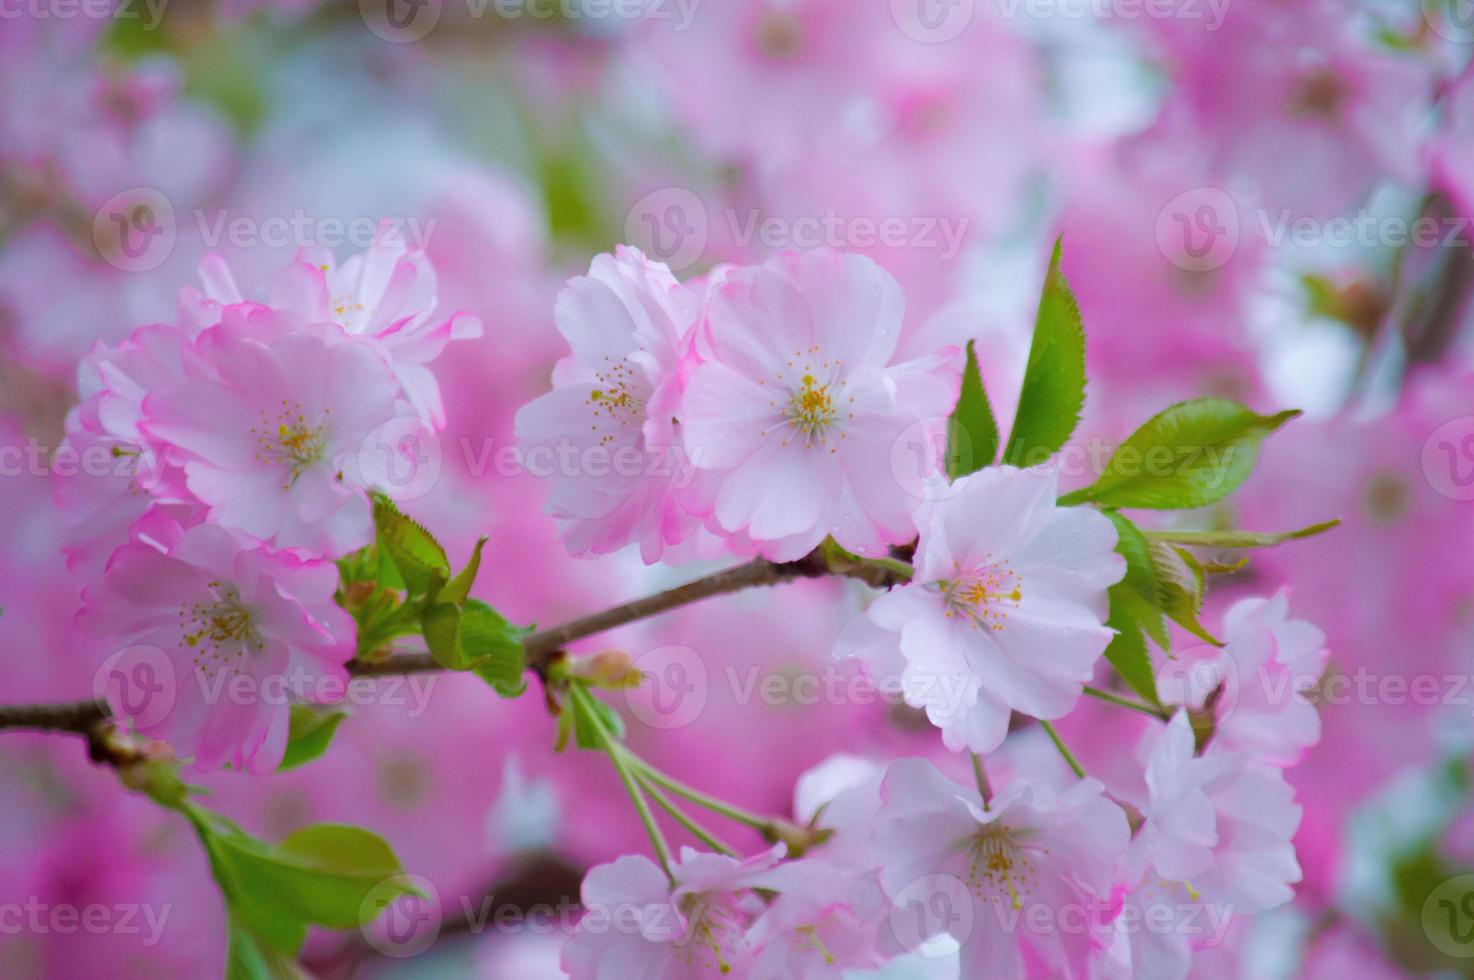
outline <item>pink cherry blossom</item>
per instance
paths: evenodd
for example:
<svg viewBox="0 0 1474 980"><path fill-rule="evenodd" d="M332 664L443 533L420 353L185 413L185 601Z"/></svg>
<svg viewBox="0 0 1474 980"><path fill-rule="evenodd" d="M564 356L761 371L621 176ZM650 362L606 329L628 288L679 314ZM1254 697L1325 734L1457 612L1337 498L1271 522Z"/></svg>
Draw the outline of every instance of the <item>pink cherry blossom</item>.
<svg viewBox="0 0 1474 980"><path fill-rule="evenodd" d="M1026 469L990 467L955 482L918 513L920 532L913 581L878 598L841 634L836 653L863 659L879 684L902 693L913 707L924 708L949 748L991 751L1004 740L1012 710L1051 720L1070 712L1113 633L1105 627L1106 589L1124 575L1124 561L1115 552L1116 534L1109 520L1092 509L1057 506L1057 472L1047 467Z"/></svg>
<svg viewBox="0 0 1474 980"><path fill-rule="evenodd" d="M1224 689L1215 703L1215 742L1225 748L1242 751L1268 764L1294 766L1321 737L1319 711L1305 696L1320 680L1328 659L1324 632L1306 621L1289 619L1288 594L1284 589L1271 598L1256 597L1240 600L1225 613L1223 630L1224 648L1189 666L1189 689L1181 692L1186 701L1174 697L1169 688L1162 696L1198 709L1220 684Z"/></svg>
<svg viewBox="0 0 1474 980"><path fill-rule="evenodd" d="M916 942L946 931L960 942L963 977L1018 977L1026 975L1081 975L1094 945L1103 939L1108 916L1112 865L1129 844L1130 831L1124 811L1104 796L1099 782L1083 779L1061 793L1042 783L1017 778L986 804L976 791L951 782L927 761L911 759L893 763L881 787L883 804L875 822L873 848L885 894L898 905L891 925Z"/></svg>
<svg viewBox="0 0 1474 980"><path fill-rule="evenodd" d="M332 690L324 681L347 682L343 665L353 655L353 622L334 600L339 575L332 562L304 560L265 547L244 536L206 523L186 530L165 517L150 517L141 522L132 541L115 551L101 579L85 591L78 623L89 633L106 641L107 652L120 651L125 676L139 678L145 665L148 691L109 688L111 707L119 718L132 718L144 734L166 738L199 769L229 765L250 771L271 772L280 763L287 739L289 711L285 694L307 697Z"/></svg>
<svg viewBox="0 0 1474 980"><path fill-rule="evenodd" d="M209 509L209 520L287 548L305 548L336 557L368 544L372 536L370 509L358 461L375 429L406 413L397 407L397 385L383 357L369 341L350 337L332 323L308 328L286 313L245 305L228 308L221 323L203 332L190 349L181 381L152 391L144 400L142 430L180 454L189 492Z"/></svg>
<svg viewBox="0 0 1474 980"><path fill-rule="evenodd" d="M692 372L682 406L683 442L694 466L721 474L710 520L714 530L747 535L767 558L797 559L831 535L849 550L872 554L910 539L915 531L912 514L919 501L893 470L893 452L904 452L905 432L923 420L946 417L956 400L955 350L899 364L891 362L900 334L905 302L894 279L870 259L824 250L781 256L760 267L734 270L715 289L695 341L701 362ZM935 459L906 459L905 465L935 466Z"/></svg>
<svg viewBox="0 0 1474 980"><path fill-rule="evenodd" d="M389 222L380 228L370 249L338 265L326 248L303 248L289 267L276 277L270 288L269 303L296 313L309 322L336 322L350 334L371 337L383 345L403 389L417 411L437 429L445 426L445 414L438 382L426 364L440 356L451 341L473 339L482 336L481 319L463 311L437 317L437 282L434 268L422 250L411 250L402 232Z"/></svg>
<svg viewBox="0 0 1474 980"><path fill-rule="evenodd" d="M1195 753L1196 739L1186 713L1179 711L1166 726L1154 726L1143 741L1146 792L1139 802L1143 820L1120 866L1121 909L1113 923L1113 938L1097 959L1095 975L1107 979L1148 976L1179 980L1188 976L1195 949L1222 945L1230 924L1289 901L1302 874L1291 842L1302 813L1279 769L1213 743L1201 757Z"/></svg>
<svg viewBox="0 0 1474 980"><path fill-rule="evenodd" d="M183 377L182 354L185 336L172 326L156 325L142 328L114 348L97 343L78 368L78 392L82 402L68 414L65 448L75 452L80 462L74 473L58 474L57 503L69 514L74 530L66 549L70 566L79 573L96 573L113 549L124 542L132 523L159 499L176 502L189 499L179 467L168 462L168 453L142 431L142 402L150 390L177 382Z"/></svg>
<svg viewBox="0 0 1474 980"><path fill-rule="evenodd" d="M530 466L540 459L557 472L547 510L559 521L569 552L575 555L605 554L636 541L647 564L660 560L665 549L687 540L700 522L686 511L679 492L694 478L676 437L686 336L696 316L700 295L679 285L664 264L650 261L636 249L621 247L614 254L595 257L588 275L572 279L558 298L554 320L573 351L554 368L554 389L523 407L517 414L517 433Z"/></svg>
<svg viewBox="0 0 1474 980"><path fill-rule="evenodd" d="M833 887L837 872L803 862L781 863L782 845L744 860L684 848L671 869L674 886L654 862L643 856L626 856L590 871L583 884L584 919L564 950L563 966L574 980L617 980L636 975L658 980L727 976L735 978L785 976L805 978L838 977L844 968L879 965Z"/></svg>

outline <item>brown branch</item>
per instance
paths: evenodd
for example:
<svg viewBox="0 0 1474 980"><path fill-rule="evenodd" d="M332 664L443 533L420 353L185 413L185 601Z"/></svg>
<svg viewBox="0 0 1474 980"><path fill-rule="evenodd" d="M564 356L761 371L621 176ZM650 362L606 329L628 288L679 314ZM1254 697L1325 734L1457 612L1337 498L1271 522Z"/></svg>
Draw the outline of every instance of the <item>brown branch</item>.
<svg viewBox="0 0 1474 980"><path fill-rule="evenodd" d="M820 549L794 562L776 563L760 558L712 574L674 588L604 610L528 636L523 642L527 667L546 681L549 668L568 643L708 598L799 579L832 576L852 578L876 588L889 588L909 577L899 568ZM0 707L0 730L24 730L68 733L87 737L93 760L119 766L136 760L138 750L129 737L110 722L110 711L104 701ZM394 676L443 670L427 653L404 653L370 661L354 660L346 665L350 675L366 677Z"/></svg>

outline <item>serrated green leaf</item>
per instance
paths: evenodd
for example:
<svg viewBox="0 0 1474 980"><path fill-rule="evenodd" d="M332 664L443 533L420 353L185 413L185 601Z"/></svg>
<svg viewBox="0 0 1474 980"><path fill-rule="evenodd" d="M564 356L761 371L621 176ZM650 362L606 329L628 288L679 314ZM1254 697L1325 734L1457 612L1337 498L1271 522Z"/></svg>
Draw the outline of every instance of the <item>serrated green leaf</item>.
<svg viewBox="0 0 1474 980"><path fill-rule="evenodd" d="M457 576L449 582L437 597L438 601L461 604L466 601L479 571L483 549L488 539L484 536L476 542L471 557L467 564Z"/></svg>
<svg viewBox="0 0 1474 980"><path fill-rule="evenodd" d="M1158 646L1165 650L1169 647L1170 640L1160 602L1160 587L1147 540L1140 528L1123 515L1113 511L1104 511L1105 516L1116 526L1118 535L1117 552L1125 559L1127 566L1123 580L1112 588L1116 593L1111 601L1147 632Z"/></svg>
<svg viewBox="0 0 1474 980"><path fill-rule="evenodd" d="M1205 571L1193 554L1154 539L1150 544L1150 552L1161 590L1160 605L1167 616L1194 635L1208 643L1218 646L1224 645L1200 623L1198 616L1202 606L1206 575Z"/></svg>
<svg viewBox="0 0 1474 980"><path fill-rule="evenodd" d="M1296 530L1281 532L1255 532L1243 530L1211 531L1152 531L1146 533L1150 539L1184 546L1230 549L1270 548L1289 541L1312 537L1339 526L1340 520L1334 519Z"/></svg>
<svg viewBox="0 0 1474 980"><path fill-rule="evenodd" d="M464 657L472 663L471 669L504 697L517 697L526 689L526 661L523 641L529 630L512 625L492 607L480 600L472 599L466 602L460 624L460 641Z"/></svg>
<svg viewBox="0 0 1474 980"><path fill-rule="evenodd" d="M1181 509L1201 507L1224 499L1245 481L1257 463L1260 445L1268 435L1301 413L1289 411L1263 417L1227 399L1204 398L1176 404L1145 423L1117 449L1094 484L1060 498L1064 505L1091 501L1110 508Z"/></svg>
<svg viewBox="0 0 1474 980"><path fill-rule="evenodd" d="M433 595L446 585L451 575L449 560L442 546L424 527L399 511L392 501L379 493L373 496L373 511L379 548L391 559L411 595Z"/></svg>
<svg viewBox="0 0 1474 980"><path fill-rule="evenodd" d="M463 653L460 636L462 610L459 606L447 603L438 603L425 608L421 620L421 627L428 651L437 664L448 670L459 671L470 669L471 663Z"/></svg>
<svg viewBox="0 0 1474 980"><path fill-rule="evenodd" d="M1085 333L1077 302L1060 269L1062 242L1057 240L1043 286L1031 347L1013 427L1004 455L1004 462L1018 467L1040 464L1064 446L1078 423L1084 405L1086 380L1085 367Z"/></svg>
<svg viewBox="0 0 1474 980"><path fill-rule="evenodd" d="M284 756L278 771L285 771L299 767L322 756L327 750L339 725L347 715L344 711L322 711L294 704L291 708L289 737Z"/></svg>
<svg viewBox="0 0 1474 980"><path fill-rule="evenodd" d="M982 379L973 341L969 340L966 346L966 359L959 398L949 421L948 446L946 464L948 478L954 480L992 464L996 459L1000 434Z"/></svg>
<svg viewBox="0 0 1474 980"><path fill-rule="evenodd" d="M1110 611L1106 625L1118 632L1105 650L1105 658L1129 687L1152 705L1159 704L1154 672L1142 629L1121 602L1121 596L1129 591L1118 585L1110 591Z"/></svg>
<svg viewBox="0 0 1474 980"><path fill-rule="evenodd" d="M276 913L297 921L338 929L358 929L362 924L362 906L369 893L378 890L390 894L414 894L392 848L381 838L364 829L345 825L319 824L298 830L273 848L245 835L220 835L213 841L241 896L249 898L254 907L268 902Z"/></svg>

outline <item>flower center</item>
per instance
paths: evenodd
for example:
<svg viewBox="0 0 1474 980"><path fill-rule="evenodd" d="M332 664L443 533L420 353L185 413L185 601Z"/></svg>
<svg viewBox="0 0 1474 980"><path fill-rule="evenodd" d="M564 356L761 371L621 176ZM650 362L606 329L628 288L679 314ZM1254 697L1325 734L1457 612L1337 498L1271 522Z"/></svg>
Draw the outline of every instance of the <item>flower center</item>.
<svg viewBox="0 0 1474 980"><path fill-rule="evenodd" d="M206 585L213 598L180 606L178 617L182 645L193 650L195 666L206 673L228 667L240 672L238 661L241 653L247 650L260 651L265 645L257 629L253 612L242 602L236 587L212 581Z"/></svg>
<svg viewBox="0 0 1474 980"><path fill-rule="evenodd" d="M1303 117L1336 118L1350 93L1345 81L1330 67L1317 67L1298 79L1290 98L1290 109L1292 113Z"/></svg>
<svg viewBox="0 0 1474 980"><path fill-rule="evenodd" d="M686 916L688 923L686 933L677 941L678 955L687 965L716 970L723 974L731 973L733 956L749 925L744 915L730 901L722 902L722 896L709 894L685 895L680 902L680 910Z"/></svg>
<svg viewBox="0 0 1474 980"><path fill-rule="evenodd" d="M758 49L772 61L786 61L796 56L802 48L802 32L798 19L793 14L781 11L765 11L760 17L754 31L754 40Z"/></svg>
<svg viewBox="0 0 1474 980"><path fill-rule="evenodd" d="M827 443L832 432L838 430L839 439L846 438L842 423L854 418L849 409L855 398L844 395L846 384L839 378L841 361L820 361L819 347L812 347L807 351L798 351L785 363L789 371L778 373L773 379L777 386L786 390L786 401L781 392L768 404L781 413L782 428L791 430L802 437L806 449L817 443ZM792 436L785 434L781 445L788 446ZM769 380L763 377L758 382L766 387ZM830 446L831 453L837 453L837 447ZM765 429L762 434L766 436L772 429Z"/></svg>
<svg viewBox="0 0 1474 980"><path fill-rule="evenodd" d="M972 620L974 628L1003 629L1009 611L1018 607L1022 599L1022 580L1006 562L993 563L989 555L988 563L981 568L962 572L954 578L937 582L947 604L944 614L948 619L958 614Z"/></svg>
<svg viewBox="0 0 1474 980"><path fill-rule="evenodd" d="M1019 846L1007 826L995 825L982 830L970 843L967 882L970 889L981 898L998 898L1006 893L1013 909L1023 908L1023 898L1031 892L1036 880L1036 872L1032 861L1026 852Z"/></svg>
<svg viewBox="0 0 1474 980"><path fill-rule="evenodd" d="M602 425L617 429L641 428L644 422L645 400L641 397L640 376L627 360L616 362L606 355L604 367L594 375L599 386L589 393L588 403L594 414L593 431L598 432ZM599 445L606 445L618 438L619 432L607 431L599 437Z"/></svg>
<svg viewBox="0 0 1474 980"><path fill-rule="evenodd" d="M269 465L282 465L289 471L281 489L289 490L305 470L324 458L326 453L325 427L321 424L314 426L309 424L304 415L300 403L289 404L284 399L274 421L264 409L261 414L261 425L250 428L257 441L256 460ZM331 409L324 409L324 414L330 413Z"/></svg>

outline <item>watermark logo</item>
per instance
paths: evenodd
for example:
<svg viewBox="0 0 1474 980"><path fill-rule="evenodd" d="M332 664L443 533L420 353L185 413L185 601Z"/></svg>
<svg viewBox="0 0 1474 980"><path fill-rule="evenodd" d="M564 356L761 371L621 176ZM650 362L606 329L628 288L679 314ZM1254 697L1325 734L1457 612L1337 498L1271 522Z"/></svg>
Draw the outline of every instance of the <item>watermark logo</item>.
<svg viewBox="0 0 1474 980"><path fill-rule="evenodd" d="M1433 32L1446 40L1462 44L1474 43L1474 0L1422 0L1421 6L1425 23Z"/></svg>
<svg viewBox="0 0 1474 980"><path fill-rule="evenodd" d="M929 44L940 44L953 40L961 35L974 20L976 0L890 0L892 18L901 31L914 40Z"/></svg>
<svg viewBox="0 0 1474 980"><path fill-rule="evenodd" d="M709 235L709 221L706 206L700 196L688 188L666 187L652 192L639 199L628 212L625 223L625 240L635 244L652 258L665 263L675 272L682 272L696 263L705 251Z"/></svg>
<svg viewBox="0 0 1474 980"><path fill-rule="evenodd" d="M118 269L129 272L148 271L158 267L172 254L177 238L177 228L174 209L169 199L157 189L146 187L135 187L113 195L95 213L92 224L92 240L99 256Z"/></svg>
<svg viewBox="0 0 1474 980"><path fill-rule="evenodd" d="M945 873L921 877L907 885L895 895L888 915L890 931L901 947L922 956L929 956L927 941L944 934L950 935L960 943L965 943L974 925L975 908L967 885L959 878Z"/></svg>
<svg viewBox="0 0 1474 980"><path fill-rule="evenodd" d="M1422 923L1425 934L1434 947L1448 956L1460 959L1474 957L1474 874L1465 874L1444 881L1427 896L1422 909Z"/></svg>
<svg viewBox="0 0 1474 980"><path fill-rule="evenodd" d="M1435 491L1446 498L1463 501L1474 500L1474 416L1466 416L1448 421L1435 430L1425 443L1422 451L1421 462L1425 477Z"/></svg>
<svg viewBox="0 0 1474 980"><path fill-rule="evenodd" d="M165 720L173 709L178 693L175 669L169 657L157 647L138 645L123 648L107 658L94 674L92 690L95 699L106 702L119 717L128 718L139 730L147 730Z"/></svg>
<svg viewBox="0 0 1474 980"><path fill-rule="evenodd" d="M437 484L443 468L443 454L439 437L425 420L416 416L394 418L375 428L364 440L357 455L359 469L364 485L376 487L394 499L402 501L416 499L430 492Z"/></svg>
<svg viewBox="0 0 1474 980"><path fill-rule="evenodd" d="M369 30L382 39L392 43L409 43L421 40L427 36L439 22L443 5L441 0L359 0L360 17Z"/></svg>
<svg viewBox="0 0 1474 980"><path fill-rule="evenodd" d="M359 910L360 931L367 943L382 955L393 958L410 958L418 955L430 947L438 937L443 923L443 911L438 891L428 879L417 875L400 875L384 880L365 895ZM406 885L419 894L404 894Z"/></svg>
<svg viewBox="0 0 1474 980"><path fill-rule="evenodd" d="M969 472L975 469L973 443L966 429L944 417L918 419L906 427L892 443L889 454L889 463L892 476L903 490L916 499L931 502L949 498L960 491L960 486L945 479L941 467L950 450L958 455L960 472Z"/></svg>
<svg viewBox="0 0 1474 980"><path fill-rule="evenodd" d="M1159 213L1156 224L1156 239L1161 254L1178 267L1188 272L1208 272L1218 269L1232 257L1238 246L1240 235L1240 215L1234 200L1225 192L1217 188L1201 187L1188 190L1172 198Z"/></svg>
<svg viewBox="0 0 1474 980"><path fill-rule="evenodd" d="M644 675L644 682L624 692L628 707L635 717L652 728L667 730L683 728L695 722L706 706L709 690L708 674L704 662L692 648L679 645L666 645L649 651L634 660L633 667Z"/></svg>

